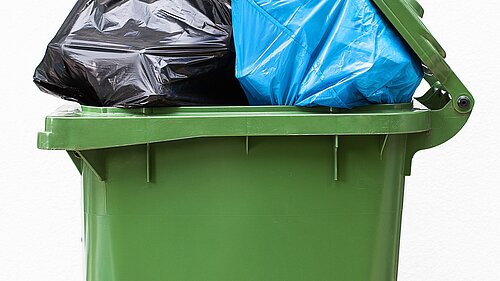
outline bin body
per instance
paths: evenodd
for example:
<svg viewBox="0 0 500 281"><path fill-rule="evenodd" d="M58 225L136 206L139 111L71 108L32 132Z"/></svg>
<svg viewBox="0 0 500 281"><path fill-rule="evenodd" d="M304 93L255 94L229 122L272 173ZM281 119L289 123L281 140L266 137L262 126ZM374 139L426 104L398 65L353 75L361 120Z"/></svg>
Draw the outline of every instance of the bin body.
<svg viewBox="0 0 500 281"><path fill-rule="evenodd" d="M473 97L445 61L445 52L419 19L424 11L416 1L373 0L429 71L425 78L431 87L424 96L416 99L428 109L413 109L411 105L379 105L342 111L329 108L251 107L150 108L128 109L97 108L61 109L46 118L45 130L38 134L38 148L67 151L83 178L86 272L86 281L158 281L162 280L193 281L396 281L404 178L410 171L412 158L416 152L443 144L457 134L467 122L475 103Z"/></svg>
<svg viewBox="0 0 500 281"><path fill-rule="evenodd" d="M107 180L101 181L89 165L84 164L82 170L84 194L85 226L85 241L87 253L87 281L185 280L225 281L242 280L340 280L383 281L396 280L404 175L405 152L407 135L393 135L339 136L225 137L199 138L97 150L93 151L103 164ZM147 149L150 156L144 157Z"/></svg>

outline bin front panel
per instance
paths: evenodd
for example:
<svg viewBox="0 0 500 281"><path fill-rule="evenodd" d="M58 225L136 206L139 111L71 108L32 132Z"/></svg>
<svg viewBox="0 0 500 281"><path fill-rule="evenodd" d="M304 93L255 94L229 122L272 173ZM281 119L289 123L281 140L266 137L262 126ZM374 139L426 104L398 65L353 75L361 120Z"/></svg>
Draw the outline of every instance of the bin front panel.
<svg viewBox="0 0 500 281"><path fill-rule="evenodd" d="M105 181L100 181L87 163L83 168L85 223L85 242L87 253L87 281L183 280L226 281L284 280L291 281L315 280L384 281L396 280L397 263L404 178L403 174L406 143L406 135L378 136L360 136L324 136L254 137L202 138L152 144L148 147L141 145L99 150L95 151L106 175Z"/></svg>

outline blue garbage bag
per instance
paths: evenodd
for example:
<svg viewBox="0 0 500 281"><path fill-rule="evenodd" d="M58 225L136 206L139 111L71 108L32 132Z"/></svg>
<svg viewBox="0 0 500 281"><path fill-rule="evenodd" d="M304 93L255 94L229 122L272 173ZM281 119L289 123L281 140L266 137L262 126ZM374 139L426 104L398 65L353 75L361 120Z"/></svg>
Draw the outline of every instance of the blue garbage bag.
<svg viewBox="0 0 500 281"><path fill-rule="evenodd" d="M413 52L370 0L232 0L234 37L236 53L236 75L244 89L251 105L275 105L324 106L342 108L349 108L377 103L399 103L410 102L415 91L423 77L422 65Z"/></svg>

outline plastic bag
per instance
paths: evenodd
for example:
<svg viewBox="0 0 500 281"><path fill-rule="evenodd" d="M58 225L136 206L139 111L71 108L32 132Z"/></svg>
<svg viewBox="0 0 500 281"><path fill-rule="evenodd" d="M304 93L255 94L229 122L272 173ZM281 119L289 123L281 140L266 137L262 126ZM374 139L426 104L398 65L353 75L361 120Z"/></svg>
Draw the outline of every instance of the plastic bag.
<svg viewBox="0 0 500 281"><path fill-rule="evenodd" d="M233 0L233 25L237 57L236 62L236 75L246 92L251 105L271 104L276 105L320 106L348 108L376 103L402 103L410 101L423 76L421 63L370 0L320 0L312 1L290 0L283 1L269 0Z"/></svg>
<svg viewBox="0 0 500 281"><path fill-rule="evenodd" d="M44 59L35 72L34 81L42 91L85 105L127 107L195 105L246 105L247 101L244 93L234 75L234 54L232 36L230 0L79 0L61 28L49 45Z"/></svg>

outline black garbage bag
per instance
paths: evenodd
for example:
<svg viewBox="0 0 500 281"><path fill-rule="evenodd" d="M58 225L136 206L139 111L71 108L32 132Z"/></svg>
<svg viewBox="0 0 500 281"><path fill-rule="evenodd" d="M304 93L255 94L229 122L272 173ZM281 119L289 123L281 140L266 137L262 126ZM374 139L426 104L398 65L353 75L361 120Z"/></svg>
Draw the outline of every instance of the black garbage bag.
<svg viewBox="0 0 500 281"><path fill-rule="evenodd" d="M35 71L34 81L42 91L85 105L99 106L134 107L197 105L247 105L244 93L234 75L235 56L233 47L230 0L79 0L55 37L48 46L44 59Z"/></svg>

